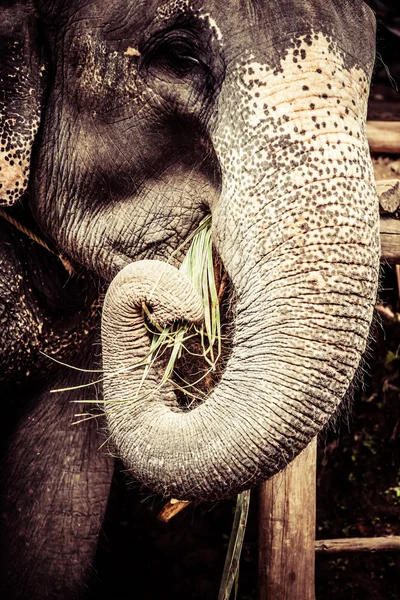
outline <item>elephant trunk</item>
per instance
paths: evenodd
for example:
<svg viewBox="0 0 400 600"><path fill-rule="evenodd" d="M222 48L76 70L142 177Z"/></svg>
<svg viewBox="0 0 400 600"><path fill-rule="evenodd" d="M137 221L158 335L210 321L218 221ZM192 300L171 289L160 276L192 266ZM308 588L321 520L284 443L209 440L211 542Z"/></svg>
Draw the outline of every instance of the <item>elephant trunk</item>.
<svg viewBox="0 0 400 600"><path fill-rule="evenodd" d="M171 405L173 392L164 388L161 396L130 400L144 372L131 370L105 381L106 410L113 440L125 462L136 478L159 492L184 499L209 500L231 495L271 476L293 459L314 437L335 411L352 379L366 345L376 295L379 266L379 214L365 131L365 117L369 74L357 66L345 67L339 51L333 53L330 41L329 53L333 58L326 67L308 48L309 62L304 61L301 80L295 63L281 66L284 77L278 77L264 65L250 60L230 70L219 98L219 116L214 122L212 138L222 169L222 194L212 210L214 242L237 293L233 350L222 379L205 402L189 412L180 412ZM144 357L150 348L143 324L137 321L132 329L133 301L114 290L105 304L103 315L103 350L105 371L125 369L129 354ZM154 372L144 386L156 385L158 375ZM324 70L335 70L334 81ZM301 45L294 56L303 56Z"/></svg>

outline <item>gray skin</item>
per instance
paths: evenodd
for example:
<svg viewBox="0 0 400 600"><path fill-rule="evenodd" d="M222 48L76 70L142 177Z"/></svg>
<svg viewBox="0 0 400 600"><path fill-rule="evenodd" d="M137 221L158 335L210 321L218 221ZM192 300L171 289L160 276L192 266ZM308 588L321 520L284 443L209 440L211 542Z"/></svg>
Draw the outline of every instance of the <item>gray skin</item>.
<svg viewBox="0 0 400 600"><path fill-rule="evenodd" d="M51 389L81 384L87 375L50 362L40 351L81 368L99 368L99 322L98 292L108 287L101 324L106 407L113 451L118 453L135 479L166 495L195 500L223 498L251 486L279 471L307 445L334 413L351 382L365 348L375 302L379 267L378 207L365 130L366 107L375 49L375 19L363 0L197 1L7 1L0 7L0 97L0 201L16 218L34 228L74 264L76 275L70 278L58 260L7 224L0 222L0 303L1 377L7 406L16 406L7 422L7 447L0 475L5 492L1 500L2 598L78 598L87 576L107 502L113 461L98 449L100 438L92 421L71 428L76 407L69 401L83 398L83 391L54 395ZM193 290L177 269L182 255L166 268L167 259L211 210L214 244L233 283L236 300L232 354L220 382L205 402L190 412L179 411L172 389L165 387L155 398L131 402L143 372L125 370L148 353L148 339L139 308L144 300L153 310L153 320L163 325L181 317L197 323L203 315ZM158 386L160 374L154 369L146 385Z"/></svg>

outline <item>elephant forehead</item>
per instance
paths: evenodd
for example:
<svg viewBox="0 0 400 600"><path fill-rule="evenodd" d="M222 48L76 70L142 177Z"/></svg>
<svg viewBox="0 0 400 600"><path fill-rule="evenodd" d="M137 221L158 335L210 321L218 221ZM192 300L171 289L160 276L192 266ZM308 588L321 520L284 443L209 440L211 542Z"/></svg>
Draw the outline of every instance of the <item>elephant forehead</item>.
<svg viewBox="0 0 400 600"><path fill-rule="evenodd" d="M363 67L355 65L351 69L346 68L342 49L339 44L323 34L319 34L311 45L306 35L293 38L293 47L280 60L279 73L267 63L260 63L251 51L234 65L223 86L219 100L221 108L215 130L214 142L217 152L224 157L227 152L238 159L246 161L246 171L251 186L252 165L262 168L266 176L268 168L284 167L297 158L307 162L304 167L307 172L313 165L308 164L304 150L313 151L324 145L329 146L330 160L344 158L350 144L355 150L363 148L366 142L364 125L369 89L370 73L366 73ZM234 174L236 161L222 162ZM283 156L285 164L278 165L278 154ZM245 183L242 178L241 187Z"/></svg>
<svg viewBox="0 0 400 600"><path fill-rule="evenodd" d="M157 9L157 16L160 20L172 18L180 14L191 14L201 20L205 21L213 33L217 40L221 41L223 37L222 30L218 24L220 12L219 10L215 10L211 13L208 9L212 7L207 7L207 3L201 2L196 2L192 0L173 0L164 4Z"/></svg>
<svg viewBox="0 0 400 600"><path fill-rule="evenodd" d="M113 49L119 51L111 56L108 51L108 62L118 63L126 74L137 65L131 59L140 57L138 46L150 35L180 25L184 28L195 23L199 24L198 35L208 47L222 54L226 64L230 64L247 49L251 48L257 61L266 63L279 72L281 58L292 50L296 35L305 34L309 47L318 41L318 34L323 33L331 42L336 39L343 52L343 58L346 69L360 63L369 72L374 64L375 24L372 12L362 0L324 0L310 0L301 4L296 0L245 0L239 3L232 0L222 3L215 0L167 0L163 2L151 1L146 6L146 10L138 8L134 13L126 6L121 6L121 2L113 2L106 8L102 7L103 3L97 0L83 9L84 17L73 26L73 45L81 47L86 61L97 52L89 38L96 39L96 44L104 56L97 56L97 60L104 60L107 50ZM100 24L95 33L88 24L93 18ZM96 73L94 79L95 85L104 77L104 73ZM102 38L107 43L100 48L98 41Z"/></svg>
<svg viewBox="0 0 400 600"><path fill-rule="evenodd" d="M166 0L156 9L156 20L169 21L186 16L198 18L207 24L217 40L223 43L225 58L229 61L240 53L245 45L255 50L259 48L264 57L268 55L268 63L273 67L286 48L290 50L293 33L310 33L309 43L313 43L312 34L321 32L337 40L346 51L346 66L351 66L356 62L365 64L367 69L372 67L375 42L375 19L373 13L364 0L310 0L302 2L295 0L243 0L239 3L235 0L227 0L223 3L218 0Z"/></svg>
<svg viewBox="0 0 400 600"><path fill-rule="evenodd" d="M365 128L365 122L370 74L361 66L346 67L344 52L338 42L320 33L311 45L307 35L293 37L293 47L280 60L278 70L267 63L258 61L252 50L233 65L219 96L220 108L213 139L221 163L223 179L220 214L229 210L230 203L236 208L233 217L225 226L227 239L239 238L253 256L255 264L269 260L278 247L279 252L299 246L320 247L323 258L327 244L357 244L368 249L369 259L378 252L377 222L377 202ZM237 268L241 268L241 256L236 256ZM350 259L343 254L343 262Z"/></svg>

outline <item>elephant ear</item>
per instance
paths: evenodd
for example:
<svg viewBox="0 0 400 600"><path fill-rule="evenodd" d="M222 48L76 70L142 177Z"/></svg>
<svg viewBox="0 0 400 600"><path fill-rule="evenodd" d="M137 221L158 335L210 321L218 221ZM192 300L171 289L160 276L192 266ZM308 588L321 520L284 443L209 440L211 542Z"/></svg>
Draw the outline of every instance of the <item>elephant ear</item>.
<svg viewBox="0 0 400 600"><path fill-rule="evenodd" d="M0 206L10 206L16 203L26 190L28 183L32 146L39 126L44 94L44 62L38 39L38 17L31 0L1 0L0 15Z"/></svg>

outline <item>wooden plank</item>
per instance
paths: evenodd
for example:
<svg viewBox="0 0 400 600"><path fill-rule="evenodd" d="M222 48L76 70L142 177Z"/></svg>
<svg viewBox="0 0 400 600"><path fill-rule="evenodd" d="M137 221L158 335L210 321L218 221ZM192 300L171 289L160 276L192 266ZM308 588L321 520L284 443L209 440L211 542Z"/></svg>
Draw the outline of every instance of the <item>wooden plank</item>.
<svg viewBox="0 0 400 600"><path fill-rule="evenodd" d="M364 538L328 539L330 540L319 540L315 542L315 550L319 553L327 553L358 552L372 552L370 553L385 551L400 551L400 536L388 536L386 537Z"/></svg>
<svg viewBox="0 0 400 600"><path fill-rule="evenodd" d="M316 508L316 438L287 468L259 486L259 550L258 573L258 600L315 600L315 530Z"/></svg>
<svg viewBox="0 0 400 600"><path fill-rule="evenodd" d="M395 154L400 153L400 121L367 121L367 136L371 151L373 152Z"/></svg>
<svg viewBox="0 0 400 600"><path fill-rule="evenodd" d="M389 217L381 217L380 222L380 233L381 245L382 259L392 264L400 264L400 221Z"/></svg>
<svg viewBox="0 0 400 600"><path fill-rule="evenodd" d="M386 180L377 180L376 183L377 193L379 201L380 207L386 212L391 213L395 213L400 206L400 179L388 179Z"/></svg>

